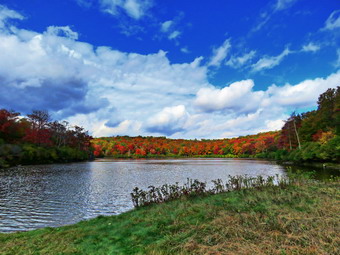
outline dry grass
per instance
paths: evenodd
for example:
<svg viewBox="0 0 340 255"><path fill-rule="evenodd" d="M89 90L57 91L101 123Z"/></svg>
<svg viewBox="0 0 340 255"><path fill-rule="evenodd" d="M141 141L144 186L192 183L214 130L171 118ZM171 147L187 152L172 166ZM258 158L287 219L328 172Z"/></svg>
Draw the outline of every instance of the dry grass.
<svg viewBox="0 0 340 255"><path fill-rule="evenodd" d="M24 233L6 234L0 234L0 254L253 254L276 254L280 255L289 254L340 254L340 188L338 180L327 183L313 183L289 186L285 188L273 187L267 187L259 189L244 190L192 198L184 198L166 203L142 208L128 212L118 216L102 217L61 228L49 228Z"/></svg>

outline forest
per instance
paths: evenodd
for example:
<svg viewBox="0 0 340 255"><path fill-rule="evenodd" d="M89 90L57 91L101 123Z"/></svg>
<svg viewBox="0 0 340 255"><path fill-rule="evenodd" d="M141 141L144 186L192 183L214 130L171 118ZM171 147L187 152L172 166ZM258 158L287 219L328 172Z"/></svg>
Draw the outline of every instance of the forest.
<svg viewBox="0 0 340 255"><path fill-rule="evenodd" d="M123 136L96 138L91 141L94 149L94 156L99 157L134 158L155 157L242 157L263 158L279 160L286 160L298 162L303 161L330 162L340 162L340 86L335 89L329 89L319 96L316 110L300 114L292 113L285 123L281 130L228 139L202 140L169 139L165 137L133 137Z"/></svg>
<svg viewBox="0 0 340 255"><path fill-rule="evenodd" d="M319 96L316 109L308 112L299 114L293 113L286 121L281 130L227 139L204 139L200 140L172 139L164 137L144 137L140 136L134 137L124 136L93 138L81 126L71 126L67 121L52 121L48 112L36 110L24 117L17 112L4 109L0 109L0 168L14 165L78 161L91 159L95 157L131 158L164 157L196 157L259 158L299 162L307 161L340 163L340 86L335 89L329 89Z"/></svg>
<svg viewBox="0 0 340 255"><path fill-rule="evenodd" d="M79 161L89 159L93 157L93 150L90 142L92 138L82 127L72 126L67 121L52 121L48 112L36 110L24 117L17 112L4 109L0 109L0 168L21 164L34 164Z"/></svg>

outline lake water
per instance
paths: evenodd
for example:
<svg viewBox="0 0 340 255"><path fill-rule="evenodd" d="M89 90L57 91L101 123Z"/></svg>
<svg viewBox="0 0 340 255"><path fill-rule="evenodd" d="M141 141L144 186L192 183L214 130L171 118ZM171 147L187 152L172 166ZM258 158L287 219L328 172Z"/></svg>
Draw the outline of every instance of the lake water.
<svg viewBox="0 0 340 255"><path fill-rule="evenodd" d="M285 173L285 168L272 162L257 160L231 159L173 159L151 160L111 160L104 159L91 162L64 164L42 165L17 167L0 171L0 232L22 231L46 227L53 227L71 224L100 215L113 215L127 211L133 208L130 196L132 189L137 186L145 189L150 185L159 186L166 183L172 184L176 182L183 184L187 178L196 179L209 182L214 179L226 180L229 175L245 175L254 176L261 175L265 176L277 174L281 175Z"/></svg>

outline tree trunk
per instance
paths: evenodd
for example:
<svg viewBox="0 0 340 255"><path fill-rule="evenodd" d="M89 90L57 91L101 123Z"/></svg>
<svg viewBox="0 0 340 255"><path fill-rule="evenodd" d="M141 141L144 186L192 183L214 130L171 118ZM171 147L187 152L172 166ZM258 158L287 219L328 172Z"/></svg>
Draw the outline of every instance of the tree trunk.
<svg viewBox="0 0 340 255"><path fill-rule="evenodd" d="M300 148L301 150L301 146L299 137L296 126L295 121L295 119L293 120L294 128L296 135L298 143L299 150Z"/></svg>

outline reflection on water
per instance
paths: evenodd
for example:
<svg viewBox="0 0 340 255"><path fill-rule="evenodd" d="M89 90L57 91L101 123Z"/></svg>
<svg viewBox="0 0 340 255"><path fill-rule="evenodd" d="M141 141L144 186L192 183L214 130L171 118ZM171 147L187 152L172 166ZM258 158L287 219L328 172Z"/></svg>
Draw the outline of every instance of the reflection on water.
<svg viewBox="0 0 340 255"><path fill-rule="evenodd" d="M220 178L226 180L229 175L246 175L253 176L262 175L266 176L284 173L284 168L271 162L256 160L220 159L175 159L153 160L109 160L103 159L93 162L17 167L0 171L0 232L7 232L27 230L50 226L58 226L75 223L81 220L95 217L99 215L110 215L117 214L134 208L130 199L130 193L134 187L146 188L150 185L159 186L166 183L184 183L187 178L210 182L211 180Z"/></svg>
<svg viewBox="0 0 340 255"><path fill-rule="evenodd" d="M326 168L319 168L311 166L298 166L292 165L294 166L288 166L288 171L291 171L292 173L307 172L312 174L311 177L319 180L323 180L328 179L332 177L338 176L340 175L340 171L338 169Z"/></svg>

